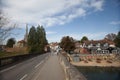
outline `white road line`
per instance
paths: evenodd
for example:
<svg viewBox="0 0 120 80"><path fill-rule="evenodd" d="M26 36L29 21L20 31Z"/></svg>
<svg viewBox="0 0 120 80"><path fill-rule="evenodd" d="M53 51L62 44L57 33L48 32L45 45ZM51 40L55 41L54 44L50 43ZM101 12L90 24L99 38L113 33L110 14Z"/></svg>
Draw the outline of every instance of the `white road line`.
<svg viewBox="0 0 120 80"><path fill-rule="evenodd" d="M0 71L0 73L2 73L11 69L15 68L16 66L17 65L10 67L6 69Z"/></svg>
<svg viewBox="0 0 120 80"><path fill-rule="evenodd" d="M22 80L28 76L26 73L20 80Z"/></svg>
<svg viewBox="0 0 120 80"><path fill-rule="evenodd" d="M36 68L41 65L44 61L42 61L33 68Z"/></svg>

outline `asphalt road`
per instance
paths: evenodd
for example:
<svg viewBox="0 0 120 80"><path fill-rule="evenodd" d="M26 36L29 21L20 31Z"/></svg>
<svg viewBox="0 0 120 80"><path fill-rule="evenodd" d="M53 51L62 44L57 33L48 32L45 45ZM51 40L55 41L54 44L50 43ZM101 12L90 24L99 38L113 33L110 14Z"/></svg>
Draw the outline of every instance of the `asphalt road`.
<svg viewBox="0 0 120 80"><path fill-rule="evenodd" d="M48 60L47 60L43 66L44 67L38 67L37 71L32 72L32 74L28 74L30 75L26 77L26 76L25 74L25 79L23 80L65 80L65 75L62 65L61 67L60 61L57 55L55 54L51 54L53 55L49 56Z"/></svg>
<svg viewBox="0 0 120 80"><path fill-rule="evenodd" d="M0 80L23 80L27 77L29 76L30 79L33 75L34 77L34 75L36 72L36 71L40 70L40 69L42 66L47 60L49 56L49 53L41 55L40 55L36 57L30 59L20 63L10 67L0 71Z"/></svg>

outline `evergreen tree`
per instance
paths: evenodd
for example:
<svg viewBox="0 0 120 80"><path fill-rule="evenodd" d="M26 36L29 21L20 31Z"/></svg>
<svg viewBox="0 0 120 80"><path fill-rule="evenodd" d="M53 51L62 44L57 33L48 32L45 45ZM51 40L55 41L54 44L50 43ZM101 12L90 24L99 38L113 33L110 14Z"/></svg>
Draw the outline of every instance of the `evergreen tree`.
<svg viewBox="0 0 120 80"><path fill-rule="evenodd" d="M30 29L28 36L28 49L30 53L36 53L36 52L37 42L36 44L37 41L36 30L34 26L33 25Z"/></svg>
<svg viewBox="0 0 120 80"><path fill-rule="evenodd" d="M16 42L14 38L10 38L9 40L8 38L7 45L5 46L12 48L15 43Z"/></svg>
<svg viewBox="0 0 120 80"><path fill-rule="evenodd" d="M36 29L33 25L32 28L30 30L28 37L28 48L30 53L43 53L44 51L44 49L47 44L46 34L45 30L42 26L38 25Z"/></svg>
<svg viewBox="0 0 120 80"><path fill-rule="evenodd" d="M37 33L38 43L38 51L40 52L44 52L45 45L47 45L46 35L45 28L44 30L43 26L38 25L37 29Z"/></svg>
<svg viewBox="0 0 120 80"><path fill-rule="evenodd" d="M37 50L38 52L42 52L42 48L44 47L41 46L42 42L41 43L42 31L40 25L38 25L37 30Z"/></svg>
<svg viewBox="0 0 120 80"><path fill-rule="evenodd" d="M47 45L48 43L47 39L46 38L46 32L44 28L42 27L44 26L41 26L42 34L42 39L43 45Z"/></svg>

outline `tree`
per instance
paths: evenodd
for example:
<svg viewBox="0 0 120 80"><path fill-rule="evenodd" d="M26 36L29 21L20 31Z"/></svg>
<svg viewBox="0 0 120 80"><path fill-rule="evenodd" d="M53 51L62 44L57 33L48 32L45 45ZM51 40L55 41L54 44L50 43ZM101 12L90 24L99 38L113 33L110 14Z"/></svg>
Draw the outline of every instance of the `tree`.
<svg viewBox="0 0 120 80"><path fill-rule="evenodd" d="M45 45L49 44L48 43L46 37L46 33L44 28L43 27L43 26L38 25L37 30L37 38L38 46L37 44L38 48L38 52L44 52L44 49Z"/></svg>
<svg viewBox="0 0 120 80"><path fill-rule="evenodd" d="M73 38L68 36L66 36L62 38L60 43L60 47L67 52L70 53L71 50L72 52L75 48L75 44Z"/></svg>
<svg viewBox="0 0 120 80"><path fill-rule="evenodd" d="M12 48L16 41L14 38L9 38L11 39L8 39L6 46Z"/></svg>
<svg viewBox="0 0 120 80"><path fill-rule="evenodd" d="M34 53L33 52L35 53L36 51L37 45L36 47L37 43L36 44L37 41L36 30L34 26L33 25L30 29L28 36L28 42L27 40L28 44L27 42L28 46L28 49L30 53Z"/></svg>
<svg viewBox="0 0 120 80"><path fill-rule="evenodd" d="M44 51L45 44L46 46L48 43L46 38L46 34L45 29L41 26L39 24L37 28L36 28L33 26L31 27L28 35L28 48L30 53L43 53Z"/></svg>
<svg viewBox="0 0 120 80"><path fill-rule="evenodd" d="M85 36L83 36L80 42L83 43L84 41L88 41L89 39Z"/></svg>
<svg viewBox="0 0 120 80"><path fill-rule="evenodd" d="M10 20L3 14L1 10L0 11L0 44L4 44L3 43L7 37L8 38L10 36L11 32L15 27L16 25L11 26L13 25L8 26L10 22Z"/></svg>
<svg viewBox="0 0 120 80"><path fill-rule="evenodd" d="M108 39L112 41L116 38L116 34L112 33L108 34L105 36L105 39Z"/></svg>
<svg viewBox="0 0 120 80"><path fill-rule="evenodd" d="M42 27L44 26L41 26L42 36L41 40L42 40L43 45L47 45L48 43L47 39L46 38L46 32L44 28Z"/></svg>
<svg viewBox="0 0 120 80"><path fill-rule="evenodd" d="M116 47L119 47L120 49L120 31L119 31L115 39L114 40Z"/></svg>
<svg viewBox="0 0 120 80"><path fill-rule="evenodd" d="M42 39L41 41L42 37L42 31L40 25L38 25L36 32L37 30L37 51L39 52L43 52L43 48L44 46L42 44Z"/></svg>

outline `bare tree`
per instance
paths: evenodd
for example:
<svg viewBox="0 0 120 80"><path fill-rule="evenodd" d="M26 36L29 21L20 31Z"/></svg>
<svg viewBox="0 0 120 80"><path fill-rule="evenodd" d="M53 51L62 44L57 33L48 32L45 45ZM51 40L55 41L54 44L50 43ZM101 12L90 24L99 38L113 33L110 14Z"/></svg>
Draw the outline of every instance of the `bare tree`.
<svg viewBox="0 0 120 80"><path fill-rule="evenodd" d="M116 37L116 34L112 33L108 34L105 36L105 39L108 39L113 41Z"/></svg>
<svg viewBox="0 0 120 80"><path fill-rule="evenodd" d="M3 14L1 10L0 11L0 45L4 43L2 42L4 42L6 38L8 38L9 35L10 37L11 32L15 27L15 25L12 25L8 27L8 25L10 22L10 20Z"/></svg>

